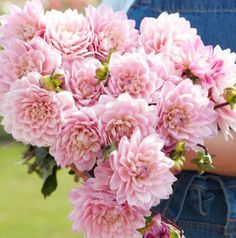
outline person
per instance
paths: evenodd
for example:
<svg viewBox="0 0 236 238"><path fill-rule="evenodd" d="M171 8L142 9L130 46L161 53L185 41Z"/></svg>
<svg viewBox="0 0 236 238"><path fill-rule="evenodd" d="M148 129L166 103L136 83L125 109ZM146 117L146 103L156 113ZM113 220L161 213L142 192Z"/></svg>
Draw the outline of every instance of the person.
<svg viewBox="0 0 236 238"><path fill-rule="evenodd" d="M236 238L236 158L234 158L236 152L235 139L231 139L226 143L223 136L220 132L218 137L211 139L205 141L209 151L215 155L214 164L216 168L212 173L206 173L200 176L196 171L195 167L189 162L186 163L183 171L177 176L178 180L175 184L173 194L169 200L163 201L157 206L153 208L154 211L161 212L163 216L171 220L183 229L187 238ZM197 28L199 34L206 45L210 44L214 46L218 44L224 49L229 48L233 51L236 51L236 0L152 0L138 0L134 1L130 0L124 1L109 0L109 4L114 10L127 9L127 4L132 4L128 11L128 17L135 20L138 28L143 17L157 17L161 12L166 11L170 13L178 12L189 21L193 27ZM191 152L187 157L192 158ZM104 0L103 3L108 3Z"/></svg>

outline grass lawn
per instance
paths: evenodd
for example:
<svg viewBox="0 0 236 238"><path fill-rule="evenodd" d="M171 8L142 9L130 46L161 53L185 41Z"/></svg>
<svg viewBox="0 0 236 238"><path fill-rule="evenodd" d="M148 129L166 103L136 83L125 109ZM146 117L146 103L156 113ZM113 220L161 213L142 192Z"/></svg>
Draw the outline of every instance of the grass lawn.
<svg viewBox="0 0 236 238"><path fill-rule="evenodd" d="M59 186L56 192L51 197L44 199L40 192L41 184L40 178L36 175L28 175L26 171L26 166L19 165L18 162L21 157L21 154L24 148L21 144L14 143L6 145L0 144L0 165L1 169L0 176L0 186L1 190L0 199L0 237L5 238L82 238L82 235L78 234L74 234L71 230L71 223L67 218L67 216L71 210L70 204L67 199L67 194L72 188L76 186L71 176L67 175L67 171L58 171L58 180Z"/></svg>

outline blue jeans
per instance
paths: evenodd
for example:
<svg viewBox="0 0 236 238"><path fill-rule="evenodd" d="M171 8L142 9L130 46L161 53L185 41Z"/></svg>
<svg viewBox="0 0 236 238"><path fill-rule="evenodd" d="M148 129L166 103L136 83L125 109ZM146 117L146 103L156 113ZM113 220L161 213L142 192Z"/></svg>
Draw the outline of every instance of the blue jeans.
<svg viewBox="0 0 236 238"><path fill-rule="evenodd" d="M153 209L158 212L160 212L166 217L177 223L185 232L187 238L236 238L236 177L230 177L207 174L200 176L195 172L186 172L181 173L178 180L174 186L174 192L169 200L161 202L161 204ZM136 0L129 10L128 13L129 18L136 20L138 28L143 17L157 17L161 12L166 11L170 13L177 12L182 16L190 20L192 27L196 27L205 44L219 45L224 49L230 47L232 51L236 51L236 0Z"/></svg>

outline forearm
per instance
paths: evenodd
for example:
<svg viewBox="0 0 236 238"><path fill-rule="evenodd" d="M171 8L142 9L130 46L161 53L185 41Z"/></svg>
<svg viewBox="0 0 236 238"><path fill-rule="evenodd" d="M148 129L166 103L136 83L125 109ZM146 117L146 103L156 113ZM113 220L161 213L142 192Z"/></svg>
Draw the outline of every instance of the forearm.
<svg viewBox="0 0 236 238"><path fill-rule="evenodd" d="M213 159L213 162L216 169L209 171L210 173L214 173L222 175L232 176L236 176L236 133L234 133L234 139L230 139L226 142L222 133L219 132L219 134L217 137L205 140L205 144L207 147L210 154L215 155ZM186 160L184 167L185 170L197 170L196 166L189 161L195 157L195 153L192 151L187 153Z"/></svg>

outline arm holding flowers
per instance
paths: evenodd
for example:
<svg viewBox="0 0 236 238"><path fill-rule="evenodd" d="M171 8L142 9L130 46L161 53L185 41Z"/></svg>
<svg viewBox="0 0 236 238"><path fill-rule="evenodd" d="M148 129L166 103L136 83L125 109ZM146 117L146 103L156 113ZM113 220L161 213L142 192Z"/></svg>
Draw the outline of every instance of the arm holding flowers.
<svg viewBox="0 0 236 238"><path fill-rule="evenodd" d="M232 131L232 135L235 137L233 139L229 139L226 143L224 136L222 132L219 132L217 137L212 138L208 139L205 139L205 144L207 147L210 154L214 155L213 159L213 163L215 167L215 169L208 172L229 176L236 176L236 161L234 157L235 157L236 153L235 139L236 133ZM183 169L186 170L196 170L196 166L192 163L191 164L191 159L195 158L196 155L194 151L188 151L186 155L186 160Z"/></svg>

